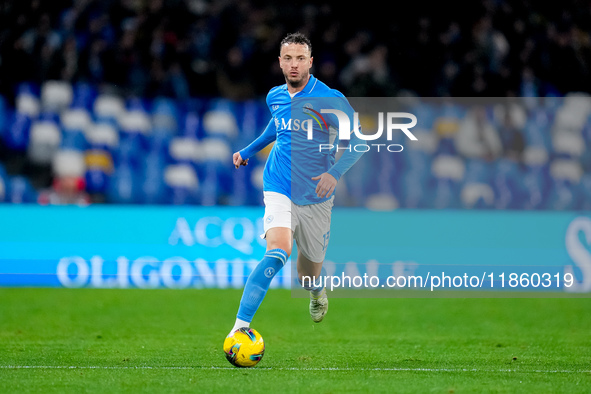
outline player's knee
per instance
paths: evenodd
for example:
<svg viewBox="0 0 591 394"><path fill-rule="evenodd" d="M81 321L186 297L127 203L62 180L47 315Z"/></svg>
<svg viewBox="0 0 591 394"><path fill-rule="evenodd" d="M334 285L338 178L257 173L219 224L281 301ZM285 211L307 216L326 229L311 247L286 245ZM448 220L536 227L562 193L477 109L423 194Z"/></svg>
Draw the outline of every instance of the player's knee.
<svg viewBox="0 0 591 394"><path fill-rule="evenodd" d="M267 250L280 249L286 252L287 256L287 257L291 256L292 248L290 244L289 243L275 242L273 243L268 243L267 246Z"/></svg>
<svg viewBox="0 0 591 394"><path fill-rule="evenodd" d="M285 228L273 228L268 231L266 235L267 243L267 250L281 249L287 253L288 257L291 255L293 242L291 229Z"/></svg>

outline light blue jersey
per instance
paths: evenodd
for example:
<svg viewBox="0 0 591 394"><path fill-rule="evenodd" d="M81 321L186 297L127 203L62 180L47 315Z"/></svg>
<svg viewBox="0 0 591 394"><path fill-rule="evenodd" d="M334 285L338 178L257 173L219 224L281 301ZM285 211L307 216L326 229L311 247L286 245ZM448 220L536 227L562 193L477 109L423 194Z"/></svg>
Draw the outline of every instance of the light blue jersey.
<svg viewBox="0 0 591 394"><path fill-rule="evenodd" d="M346 99L339 91L331 89L312 75L304 89L291 97L286 84L275 87L269 91L266 101L272 117L264 132L252 143L240 152L242 159L248 159L270 143L276 141L266 162L264 173L264 190L283 194L299 205L306 205L320 203L329 199L332 195L322 198L318 197L315 191L318 181L311 178L326 172L334 176L337 180L358 160L362 153L347 149L335 165L336 148L339 142L337 137L339 126L337 117L329 113L321 113L322 109L337 109L348 115L352 126L354 111ZM357 142L364 143L351 134L351 143ZM321 144L325 149L320 149Z"/></svg>

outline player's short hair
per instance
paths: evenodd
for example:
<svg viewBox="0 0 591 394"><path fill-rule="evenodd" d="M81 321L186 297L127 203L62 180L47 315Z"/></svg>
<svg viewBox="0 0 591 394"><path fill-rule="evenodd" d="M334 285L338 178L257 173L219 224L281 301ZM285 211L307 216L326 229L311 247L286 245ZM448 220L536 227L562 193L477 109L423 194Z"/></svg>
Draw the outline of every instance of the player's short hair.
<svg viewBox="0 0 591 394"><path fill-rule="evenodd" d="M297 32L295 33L291 33L286 36L281 42L280 45L280 50L283 45L292 44L298 44L305 45L309 48L310 54L311 56L312 50L312 46L310 40L303 33Z"/></svg>

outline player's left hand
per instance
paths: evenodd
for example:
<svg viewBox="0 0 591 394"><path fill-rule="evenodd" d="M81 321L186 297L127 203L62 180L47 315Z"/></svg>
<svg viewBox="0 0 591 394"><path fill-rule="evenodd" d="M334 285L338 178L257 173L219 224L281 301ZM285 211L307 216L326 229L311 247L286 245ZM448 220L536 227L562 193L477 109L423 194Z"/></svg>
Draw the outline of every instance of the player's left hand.
<svg viewBox="0 0 591 394"><path fill-rule="evenodd" d="M315 191L318 197L323 198L329 196L334 192L337 182L336 178L329 174L325 172L320 175L310 178L313 180L319 180Z"/></svg>

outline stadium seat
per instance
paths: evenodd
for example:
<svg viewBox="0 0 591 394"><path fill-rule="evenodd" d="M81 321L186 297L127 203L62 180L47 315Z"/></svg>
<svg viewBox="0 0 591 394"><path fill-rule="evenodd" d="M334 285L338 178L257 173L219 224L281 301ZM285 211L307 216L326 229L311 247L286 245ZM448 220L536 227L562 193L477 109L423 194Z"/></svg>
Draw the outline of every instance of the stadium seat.
<svg viewBox="0 0 591 394"><path fill-rule="evenodd" d="M164 183L164 169L169 164L166 154L162 150L154 149L149 152L144 159L142 169L140 172L140 187L141 193L139 202L143 204L162 204L166 203L166 186Z"/></svg>
<svg viewBox="0 0 591 394"><path fill-rule="evenodd" d="M233 168L231 160L232 152L229 146L225 141L214 138L206 138L201 142L202 161L200 165L200 173L203 180L202 184L201 201L203 205L214 205L220 203L220 196L231 193L233 184L231 172Z"/></svg>
<svg viewBox="0 0 591 394"><path fill-rule="evenodd" d="M176 134L178 129L177 119L179 119L179 112L174 100L163 97L159 97L154 100L151 112L153 128L161 131L165 131L172 135Z"/></svg>
<svg viewBox="0 0 591 394"><path fill-rule="evenodd" d="M121 97L110 94L100 94L95 100L93 105L93 109L94 115L97 121L104 120L108 120L112 121L117 122L120 117L124 114L125 110L125 102Z"/></svg>
<svg viewBox="0 0 591 394"><path fill-rule="evenodd" d="M43 83L41 90L41 105L43 109L59 112L69 107L73 100L73 89L70 83L65 81L59 81L51 80Z"/></svg>
<svg viewBox="0 0 591 394"><path fill-rule="evenodd" d="M268 109L257 100L250 100L243 103L239 116L237 116L237 122L239 125L240 134L236 140L236 149L240 149L248 144L261 134L269 118Z"/></svg>
<svg viewBox="0 0 591 394"><path fill-rule="evenodd" d="M532 111L529 115L523 130L527 146L532 147L542 148L546 150L551 150L551 135L550 130L552 126L552 121L550 116L546 110L541 108L539 108Z"/></svg>
<svg viewBox="0 0 591 394"><path fill-rule="evenodd" d="M579 210L582 204L581 197L580 182L583 175L583 171L578 161L569 159L555 159L550 166L550 186L547 201L547 209L556 210Z"/></svg>
<svg viewBox="0 0 591 394"><path fill-rule="evenodd" d="M492 165L495 166L492 184L495 195L495 208L500 209L522 209L524 202L523 172L521 169L520 164L513 160L507 159L500 159Z"/></svg>
<svg viewBox="0 0 591 394"><path fill-rule="evenodd" d="M27 155L32 162L36 164L49 164L61 143L62 137L60 130L56 124L52 122L42 121L36 121L31 126L29 143Z"/></svg>
<svg viewBox="0 0 591 394"><path fill-rule="evenodd" d="M73 98L71 108L76 109L84 109L87 111L92 111L93 107L94 100L96 99L97 95L96 89L90 84L83 82L76 82L73 87Z"/></svg>
<svg viewBox="0 0 591 394"><path fill-rule="evenodd" d="M584 153L586 148L583 137L580 133L565 131L567 130L560 130L555 132L552 139L553 151L556 155L564 157L579 159Z"/></svg>
<svg viewBox="0 0 591 394"><path fill-rule="evenodd" d="M146 151L140 142L136 139L130 137L124 138L121 136L118 144L112 154L115 165L117 167L124 165L130 166L137 170L141 169L141 161Z"/></svg>
<svg viewBox="0 0 591 394"><path fill-rule="evenodd" d="M581 204L580 209L586 211L591 211L591 173L586 173L581 177L580 185L581 185L580 189L581 197L580 195Z"/></svg>
<svg viewBox="0 0 591 394"><path fill-rule="evenodd" d="M368 196L365 202L365 207L371 210L378 211L391 211L399 208L399 202L393 194L389 193L379 193Z"/></svg>
<svg viewBox="0 0 591 394"><path fill-rule="evenodd" d="M188 205L198 203L198 192L200 188L198 177L193 167L187 164L171 164L166 167L164 173L164 182L169 190L167 202L174 205Z"/></svg>
<svg viewBox="0 0 591 394"><path fill-rule="evenodd" d="M84 108L75 108L71 109L68 109L62 112L60 116L60 120L62 128L68 131L72 130L81 132L86 133L92 125L92 118L90 113Z"/></svg>
<svg viewBox="0 0 591 394"><path fill-rule="evenodd" d="M213 105L203 116L203 125L205 133L208 137L213 137L215 136L228 139L235 138L238 134L238 126L230 104L220 100L218 103Z"/></svg>
<svg viewBox="0 0 591 394"><path fill-rule="evenodd" d="M38 194L33 187L30 182L26 177L22 176L13 176L8 178L9 179L6 191L5 201L11 203L15 204L28 203L36 203L38 198Z"/></svg>
<svg viewBox="0 0 591 394"><path fill-rule="evenodd" d="M81 131L75 130L64 130L62 133L62 138L60 146L63 149L72 149L80 151L85 151L88 147L88 145L85 134Z"/></svg>
<svg viewBox="0 0 591 394"><path fill-rule="evenodd" d="M128 133L135 133L146 134L150 133L152 127L150 119L147 113L137 110L130 111L126 111L121 114L119 118L119 125L121 130Z"/></svg>
<svg viewBox="0 0 591 394"><path fill-rule="evenodd" d="M119 135L116 128L111 123L97 123L90 126L87 130L85 135L91 149L103 149L113 153L119 145Z"/></svg>
<svg viewBox="0 0 591 394"><path fill-rule="evenodd" d="M402 165L403 171L396 175L397 180L396 185L397 194L401 207L408 208L423 208L427 206L428 188L431 183L431 167L432 157L437 148L438 143L438 139L434 132L422 128L415 130L413 128L413 134L417 137L417 141L414 141L404 144L405 149L400 156L403 161Z"/></svg>
<svg viewBox="0 0 591 394"><path fill-rule="evenodd" d="M113 161L108 151L97 149L92 149L85 152L85 158L86 170L85 174L86 190L90 193L97 193L106 194L109 183L109 178L113 170Z"/></svg>
<svg viewBox="0 0 591 394"><path fill-rule="evenodd" d="M200 122L199 117L197 113L192 111L186 113L184 117L183 124L180 131L181 136L194 138L196 139L201 138L202 135L200 131Z"/></svg>
<svg viewBox="0 0 591 394"><path fill-rule="evenodd" d="M264 165L258 165L252 170L250 178L250 181L254 188L260 193L263 191L264 181L263 183Z"/></svg>
<svg viewBox="0 0 591 394"><path fill-rule="evenodd" d="M27 149L29 142L31 123L31 118L23 112L14 111L9 117L9 124L7 129L3 136L4 143L8 149L15 151L23 152Z"/></svg>
<svg viewBox="0 0 591 394"><path fill-rule="evenodd" d="M549 156L547 151L542 147L530 146L525 149L523 157L525 170L522 181L524 186L524 198L523 209L544 209L548 193L549 183L549 172L548 168Z"/></svg>
<svg viewBox="0 0 591 394"><path fill-rule="evenodd" d="M494 191L491 185L492 181L491 174L491 165L479 159L471 159L466 161L466 171L460 197L464 208L472 209L489 209L494 207L495 199Z"/></svg>
<svg viewBox="0 0 591 394"><path fill-rule="evenodd" d="M189 137L175 137L171 139L168 147L170 156L173 160L179 163L189 164L196 167L198 162L204 160L204 155L203 148L197 139Z"/></svg>
<svg viewBox="0 0 591 394"><path fill-rule="evenodd" d="M113 174L109 179L109 184L107 190L107 201L116 204L137 204L140 200L140 180L138 179L137 170L126 163L120 164L122 165L117 166Z"/></svg>
<svg viewBox="0 0 591 394"><path fill-rule="evenodd" d="M55 177L83 177L86 169L85 157L83 152L77 150L67 149L60 149L52 156L52 171Z"/></svg>
<svg viewBox="0 0 591 394"><path fill-rule="evenodd" d="M32 94L27 92L23 92L18 94L15 100L16 112L27 115L29 118L33 119L37 118L41 110L41 106L38 98Z"/></svg>
<svg viewBox="0 0 591 394"><path fill-rule="evenodd" d="M461 205L459 198L460 194L460 187L464 179L465 173L465 165L460 157L447 155L440 155L435 157L432 163L432 176L430 188L431 200L429 204L432 208L441 209L458 209Z"/></svg>

